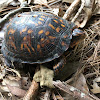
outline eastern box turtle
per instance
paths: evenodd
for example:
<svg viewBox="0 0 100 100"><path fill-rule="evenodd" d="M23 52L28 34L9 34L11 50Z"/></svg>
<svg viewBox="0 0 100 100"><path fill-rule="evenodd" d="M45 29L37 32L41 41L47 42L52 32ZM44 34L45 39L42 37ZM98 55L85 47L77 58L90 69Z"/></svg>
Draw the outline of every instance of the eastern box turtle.
<svg viewBox="0 0 100 100"><path fill-rule="evenodd" d="M62 56L65 51L70 47L72 47L76 45L80 40L84 39L85 35L82 30L77 29L76 25L75 24L61 18L57 16L50 14L42 12L26 12L15 16L9 21L5 34L4 41L2 46L2 50L1 50L6 60L6 63L9 67L11 61L13 62L17 62L35 64L40 64L51 61ZM54 69L58 69L61 65L62 67L62 63L58 64L57 65ZM63 62L62 59L61 62Z"/></svg>

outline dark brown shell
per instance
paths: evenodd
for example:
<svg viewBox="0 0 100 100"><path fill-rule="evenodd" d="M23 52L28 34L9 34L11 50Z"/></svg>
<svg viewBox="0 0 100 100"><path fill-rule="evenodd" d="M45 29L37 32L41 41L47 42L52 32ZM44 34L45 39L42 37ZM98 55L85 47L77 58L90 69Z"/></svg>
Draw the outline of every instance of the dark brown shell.
<svg viewBox="0 0 100 100"><path fill-rule="evenodd" d="M7 29L5 33L5 36L2 48L2 52L7 59L24 63L43 63L51 61L61 56L68 48L70 44L70 42L72 38L72 30L75 25L59 17L55 16L51 14L40 12L27 12L16 16L11 20L7 26Z"/></svg>

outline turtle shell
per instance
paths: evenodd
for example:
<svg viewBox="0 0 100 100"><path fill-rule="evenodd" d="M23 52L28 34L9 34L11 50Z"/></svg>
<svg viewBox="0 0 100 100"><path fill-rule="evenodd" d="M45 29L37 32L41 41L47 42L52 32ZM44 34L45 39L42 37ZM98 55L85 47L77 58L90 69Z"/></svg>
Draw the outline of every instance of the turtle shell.
<svg viewBox="0 0 100 100"><path fill-rule="evenodd" d="M42 12L27 12L20 14L13 17L9 22L5 31L4 41L1 50L5 58L6 58L12 61L16 61L24 63L33 63L31 64L39 63L43 63L51 61L59 57L69 48L70 42L72 38L72 30L75 25L74 23L71 23L57 16L50 14Z"/></svg>

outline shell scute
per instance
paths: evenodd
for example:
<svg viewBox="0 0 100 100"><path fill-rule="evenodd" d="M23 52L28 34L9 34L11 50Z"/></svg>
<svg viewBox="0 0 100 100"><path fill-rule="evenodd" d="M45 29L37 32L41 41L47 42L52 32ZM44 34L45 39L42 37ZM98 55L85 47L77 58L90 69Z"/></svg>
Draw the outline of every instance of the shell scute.
<svg viewBox="0 0 100 100"><path fill-rule="evenodd" d="M69 22L59 17L55 16L51 14L40 12L32 12L28 13L23 13L14 17L9 23L5 35L4 42L2 47L2 51L4 55L4 56L8 57L8 59L15 61L17 61L27 63L43 63L51 61L61 56L68 48L70 44L70 42L72 38L72 30L71 30L75 25L72 23L69 24ZM8 52L8 55L6 55L6 52Z"/></svg>

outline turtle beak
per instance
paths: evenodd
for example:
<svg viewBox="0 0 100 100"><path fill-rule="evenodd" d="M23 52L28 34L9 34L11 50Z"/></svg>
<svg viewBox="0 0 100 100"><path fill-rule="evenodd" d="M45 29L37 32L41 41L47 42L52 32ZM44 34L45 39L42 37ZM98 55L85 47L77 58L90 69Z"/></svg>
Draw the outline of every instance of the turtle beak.
<svg viewBox="0 0 100 100"><path fill-rule="evenodd" d="M83 40L86 36L86 35L82 30L78 29L74 29L72 35L72 39L70 45L71 49L72 48Z"/></svg>

